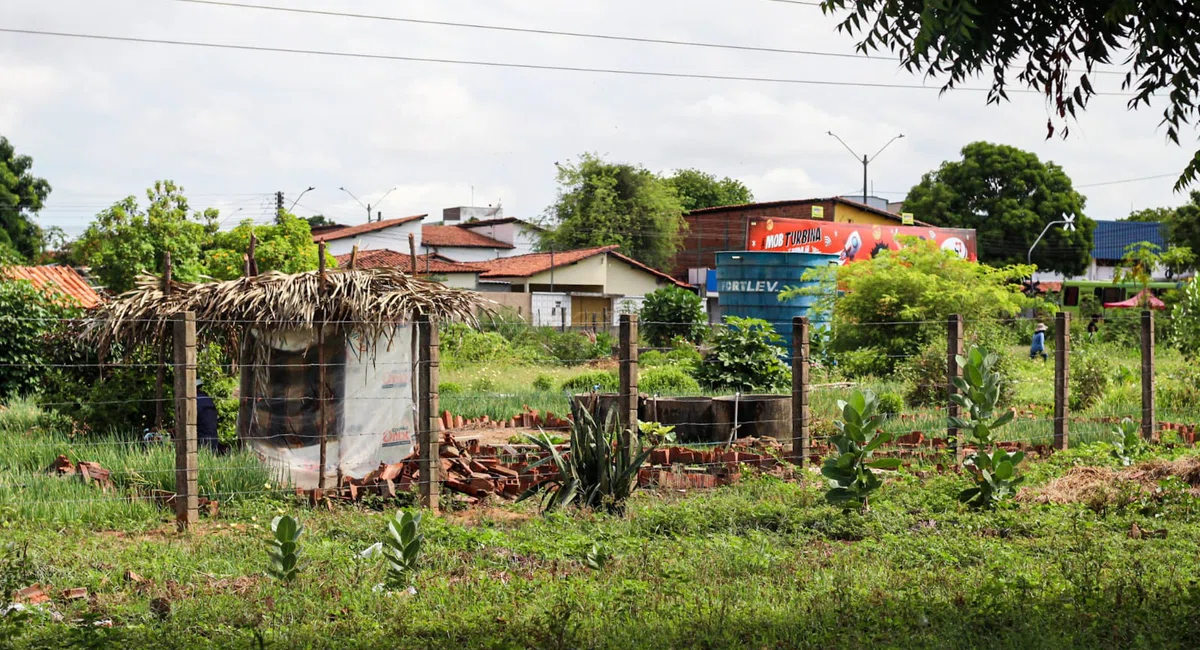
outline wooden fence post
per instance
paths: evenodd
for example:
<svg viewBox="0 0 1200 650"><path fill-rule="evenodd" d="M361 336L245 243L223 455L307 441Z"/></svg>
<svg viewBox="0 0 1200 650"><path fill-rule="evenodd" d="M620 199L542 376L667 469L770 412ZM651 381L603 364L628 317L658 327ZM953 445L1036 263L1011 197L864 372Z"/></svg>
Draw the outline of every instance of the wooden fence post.
<svg viewBox="0 0 1200 650"><path fill-rule="evenodd" d="M326 405L328 394L326 382L325 329L324 308L321 307L321 318L317 323L318 381L319 454L318 500L324 499L326 486L327 452L327 433ZM323 302L326 292L326 245L323 240L318 246L319 260L318 258L319 291Z"/></svg>
<svg viewBox="0 0 1200 650"><path fill-rule="evenodd" d="M417 407L417 427L419 452L420 496L422 506L436 512L440 509L441 475L439 428L437 418L439 406L438 392L440 351L437 323L424 314L418 314L416 320L416 329L414 333L418 338L418 385L419 397Z"/></svg>
<svg viewBox="0 0 1200 650"><path fill-rule="evenodd" d="M158 353L155 389L155 430L162 432L165 416L165 409L164 394L166 353L169 342L165 339L160 342ZM161 290L164 296L169 296L171 291L172 271L171 255L169 251L164 252L163 271L161 282Z"/></svg>
<svg viewBox="0 0 1200 650"><path fill-rule="evenodd" d="M794 317L792 323L792 434L791 449L793 462L802 468L808 461L811 446L810 423L810 366L809 353L810 349L809 322L808 317Z"/></svg>
<svg viewBox="0 0 1200 650"><path fill-rule="evenodd" d="M637 314L621 314L619 318L619 376L618 419L622 431L630 435L625 442L631 441L636 434L638 407L638 320Z"/></svg>
<svg viewBox="0 0 1200 650"><path fill-rule="evenodd" d="M1054 448L1058 450L1068 449L1069 385L1070 331L1070 313L1064 311L1056 314L1056 332L1054 401Z"/></svg>
<svg viewBox="0 0 1200 650"><path fill-rule="evenodd" d="M952 380L962 377L962 369L957 362L957 357L963 354L963 319L961 314L954 314L948 320L947 335L948 339L947 358L947 377L948 417L961 417L961 408L949 398L959 392ZM955 427L948 425L947 434L949 443L955 449L957 461L960 465L965 457L965 448L962 430Z"/></svg>
<svg viewBox="0 0 1200 650"><path fill-rule="evenodd" d="M1141 424L1142 434L1145 440L1150 441L1156 428L1155 366L1155 329L1153 311L1149 309L1144 309L1141 315L1141 367L1142 411Z"/></svg>
<svg viewBox="0 0 1200 650"><path fill-rule="evenodd" d="M196 325L194 312L184 312L173 317L175 416L175 431L174 440L176 455L176 491L175 504L177 525L181 531L198 521L198 484L196 376L197 359L196 354Z"/></svg>

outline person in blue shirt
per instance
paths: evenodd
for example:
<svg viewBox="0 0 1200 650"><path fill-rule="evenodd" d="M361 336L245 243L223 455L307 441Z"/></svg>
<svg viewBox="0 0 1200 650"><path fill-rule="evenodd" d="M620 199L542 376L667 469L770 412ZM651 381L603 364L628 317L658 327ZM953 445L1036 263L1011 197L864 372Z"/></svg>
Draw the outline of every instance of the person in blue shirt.
<svg viewBox="0 0 1200 650"><path fill-rule="evenodd" d="M1043 361L1048 361L1048 356L1045 350L1045 333L1048 327L1042 323L1038 323L1035 328L1032 339L1030 351L1030 356L1031 360L1035 360L1040 355Z"/></svg>
<svg viewBox="0 0 1200 650"><path fill-rule="evenodd" d="M198 448L207 448L215 454L221 452L221 447L218 436L218 414L212 398L204 392L201 387L203 382L197 379L196 383L197 429L197 436Z"/></svg>

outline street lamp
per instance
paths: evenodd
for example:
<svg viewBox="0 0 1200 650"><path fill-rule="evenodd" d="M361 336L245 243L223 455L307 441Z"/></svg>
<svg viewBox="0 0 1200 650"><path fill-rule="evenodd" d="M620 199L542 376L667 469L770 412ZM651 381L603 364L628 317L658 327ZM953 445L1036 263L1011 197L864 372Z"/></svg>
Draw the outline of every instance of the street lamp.
<svg viewBox="0 0 1200 650"><path fill-rule="evenodd" d="M372 208L371 204L365 204L356 196L344 187L338 187L341 191L345 192L353 198L363 207L366 209L367 215L367 222L371 223L371 212ZM386 192L379 200L375 202L376 209L390 193L391 193L399 186L394 186Z"/></svg>
<svg viewBox="0 0 1200 650"><path fill-rule="evenodd" d="M289 208L288 210L289 214L296 205L297 205L299 200L307 193L315 189L313 186L309 186L309 187L298 195Z"/></svg>
<svg viewBox="0 0 1200 650"><path fill-rule="evenodd" d="M1058 225L1062 225L1065 232L1073 232L1077 229L1074 223L1075 215L1067 215L1064 219L1053 221L1048 223L1030 248L1027 255L1027 264L1032 265L1032 253L1034 249L1051 227Z"/></svg>
<svg viewBox="0 0 1200 650"><path fill-rule="evenodd" d="M868 190L868 165L884 151L891 144L897 140L905 137L904 134L898 134L891 139L872 156L868 157L865 153L861 158L861 162L863 166L863 187L862 196L864 205L867 204ZM854 157L858 161L860 156L851 148L841 138L831 131L826 132L839 141Z"/></svg>

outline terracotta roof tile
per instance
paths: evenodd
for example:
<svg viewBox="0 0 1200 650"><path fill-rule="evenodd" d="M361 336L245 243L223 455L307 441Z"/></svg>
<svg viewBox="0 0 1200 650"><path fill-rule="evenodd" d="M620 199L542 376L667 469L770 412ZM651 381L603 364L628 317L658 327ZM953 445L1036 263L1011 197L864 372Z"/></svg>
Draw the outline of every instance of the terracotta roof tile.
<svg viewBox="0 0 1200 650"><path fill-rule="evenodd" d="M463 227L451 225L423 225L422 230L422 245L432 247L459 247L505 249L514 249L513 245L486 236Z"/></svg>
<svg viewBox="0 0 1200 650"><path fill-rule="evenodd" d="M406 217L385 220L337 229L312 235L314 242L325 242L357 236L401 225L416 220L424 219L427 215L423 214Z"/></svg>
<svg viewBox="0 0 1200 650"><path fill-rule="evenodd" d="M101 303L103 299L100 295L75 269L65 266L13 266L0 269L0 273L11 279L30 281L35 287L51 289L74 299L82 308L89 309Z"/></svg>
<svg viewBox="0 0 1200 650"><path fill-rule="evenodd" d="M681 287L692 286L617 252L618 246L610 246L549 253L534 253L518 256L500 258L485 262L470 263L472 266L483 271L480 277L484 279L511 277L528 277L549 270L552 265L551 259L553 258L553 267L557 268L578 262L600 254L608 254L633 266Z"/></svg>
<svg viewBox="0 0 1200 650"><path fill-rule="evenodd" d="M375 249L377 250L359 251L356 262L356 268L363 269L386 267L394 267L411 274L411 255L401 253L388 249ZM417 258L418 273L480 273L479 269L473 266L452 261L438 255L422 255ZM346 254L335 257L340 268L348 268L351 255Z"/></svg>

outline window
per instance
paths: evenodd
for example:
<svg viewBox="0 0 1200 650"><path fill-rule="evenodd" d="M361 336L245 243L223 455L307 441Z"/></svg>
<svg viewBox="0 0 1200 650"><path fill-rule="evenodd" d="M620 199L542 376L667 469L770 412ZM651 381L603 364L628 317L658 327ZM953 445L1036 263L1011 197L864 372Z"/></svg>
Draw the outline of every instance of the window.
<svg viewBox="0 0 1200 650"><path fill-rule="evenodd" d="M1103 303L1119 302L1125 300L1126 296L1125 289L1120 287L1109 287L1103 289L1102 298Z"/></svg>
<svg viewBox="0 0 1200 650"><path fill-rule="evenodd" d="M1072 307L1077 307L1079 304L1079 287L1072 286L1068 287L1065 287L1063 293L1063 306Z"/></svg>

